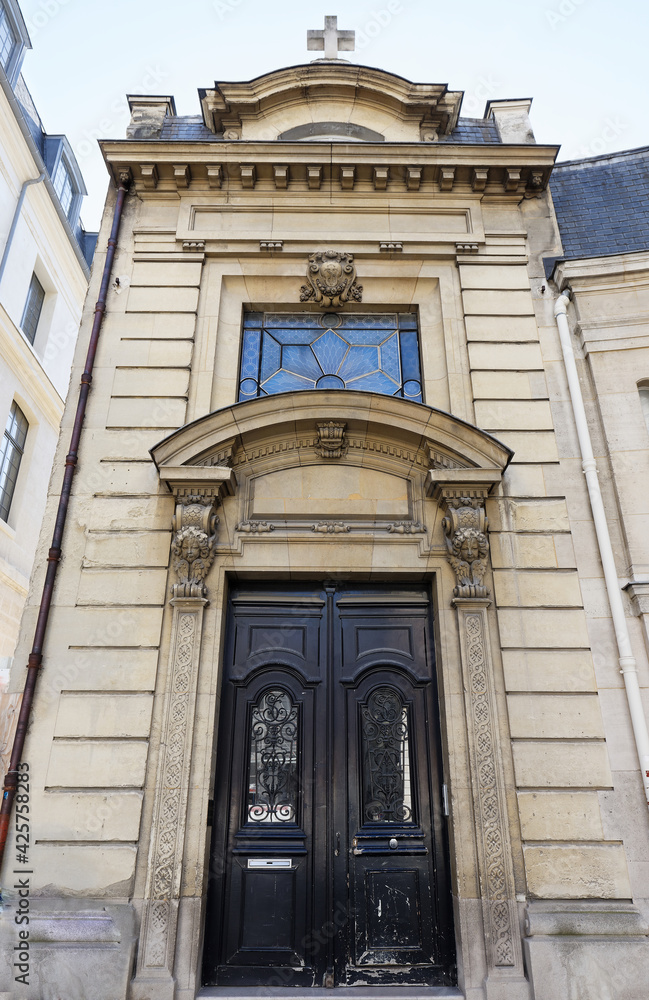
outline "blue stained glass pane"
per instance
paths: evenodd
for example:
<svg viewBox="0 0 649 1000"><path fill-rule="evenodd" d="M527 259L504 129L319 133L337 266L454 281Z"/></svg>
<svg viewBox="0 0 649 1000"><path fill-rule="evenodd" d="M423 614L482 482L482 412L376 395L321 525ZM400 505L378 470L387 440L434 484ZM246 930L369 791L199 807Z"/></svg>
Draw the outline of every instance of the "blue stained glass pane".
<svg viewBox="0 0 649 1000"><path fill-rule="evenodd" d="M418 396L421 397L421 384L416 380L408 380L403 387L403 394L405 398L411 399Z"/></svg>
<svg viewBox="0 0 649 1000"><path fill-rule="evenodd" d="M333 313L327 313L320 316L319 325L324 329L337 329L343 325L343 318L341 315Z"/></svg>
<svg viewBox="0 0 649 1000"><path fill-rule="evenodd" d="M263 340L263 349L260 379L263 383L275 372L279 370L281 366L281 348L277 341L264 331Z"/></svg>
<svg viewBox="0 0 649 1000"><path fill-rule="evenodd" d="M355 330L349 329L344 332L344 337L352 344L361 346L365 345L370 346L379 346L386 338L386 329L374 329L364 328Z"/></svg>
<svg viewBox="0 0 649 1000"><path fill-rule="evenodd" d="M304 376L316 380L322 375L322 370L318 364L310 346L297 346L292 345L286 346L282 349L282 368Z"/></svg>
<svg viewBox="0 0 649 1000"><path fill-rule="evenodd" d="M420 380L420 374L419 355L417 339L417 335L415 331L402 331L400 335L402 374L404 382L410 379Z"/></svg>
<svg viewBox="0 0 649 1000"><path fill-rule="evenodd" d="M335 375L324 375L316 384L316 389L345 389L345 384L342 379Z"/></svg>
<svg viewBox="0 0 649 1000"><path fill-rule="evenodd" d="M313 350L324 372L329 374L333 374L337 372L348 350L348 344L344 341L336 334L331 331L328 331L313 344Z"/></svg>
<svg viewBox="0 0 649 1000"><path fill-rule="evenodd" d="M280 328L272 328L272 336L282 345L310 345L322 332L320 327L315 328L304 326L302 329Z"/></svg>
<svg viewBox="0 0 649 1000"><path fill-rule="evenodd" d="M320 316L317 314L286 314L283 313L279 314L266 314L264 318L264 325L267 329L282 328L310 328L314 330L320 330Z"/></svg>
<svg viewBox="0 0 649 1000"><path fill-rule="evenodd" d="M273 375L264 383L262 388L269 394L277 393L287 391L295 391L306 390L315 388L315 384L314 380L307 379L293 373L280 370Z"/></svg>
<svg viewBox="0 0 649 1000"><path fill-rule="evenodd" d="M246 378L240 382L240 398L247 398L256 397L258 393L258 383L256 379Z"/></svg>
<svg viewBox="0 0 649 1000"><path fill-rule="evenodd" d="M409 313L399 314L399 328L403 330L417 330L418 328L416 315Z"/></svg>
<svg viewBox="0 0 649 1000"><path fill-rule="evenodd" d="M241 379L248 378L257 378L258 372L261 334L261 330L257 329L245 329L243 341L241 367Z"/></svg>
<svg viewBox="0 0 649 1000"><path fill-rule="evenodd" d="M401 375L398 346L398 338L396 333L381 345L380 352L380 367L385 373L399 382L401 382Z"/></svg>
<svg viewBox="0 0 649 1000"><path fill-rule="evenodd" d="M364 347L352 346L341 366L338 373L345 381L376 370L379 368L379 352L377 347Z"/></svg>
<svg viewBox="0 0 649 1000"><path fill-rule="evenodd" d="M376 329L396 329L397 325L397 318L396 314L371 314L359 315L349 314L343 316L343 321L339 330L346 333L350 329L361 329L365 328Z"/></svg>
<svg viewBox="0 0 649 1000"><path fill-rule="evenodd" d="M399 385L381 372L375 372L353 380L346 383L346 388L355 390L370 391L390 395L394 395L399 389Z"/></svg>

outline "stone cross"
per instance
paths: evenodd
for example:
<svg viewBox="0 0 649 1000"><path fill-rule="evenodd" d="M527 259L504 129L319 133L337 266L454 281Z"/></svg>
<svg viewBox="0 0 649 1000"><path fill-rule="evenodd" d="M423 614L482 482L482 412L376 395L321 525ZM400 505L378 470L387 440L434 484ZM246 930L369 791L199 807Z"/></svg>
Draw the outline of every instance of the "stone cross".
<svg viewBox="0 0 649 1000"><path fill-rule="evenodd" d="M337 16L325 16L325 25L324 30L307 30L307 44L308 50L324 50L324 60L334 60L338 58L338 51L355 51L355 30L337 30Z"/></svg>

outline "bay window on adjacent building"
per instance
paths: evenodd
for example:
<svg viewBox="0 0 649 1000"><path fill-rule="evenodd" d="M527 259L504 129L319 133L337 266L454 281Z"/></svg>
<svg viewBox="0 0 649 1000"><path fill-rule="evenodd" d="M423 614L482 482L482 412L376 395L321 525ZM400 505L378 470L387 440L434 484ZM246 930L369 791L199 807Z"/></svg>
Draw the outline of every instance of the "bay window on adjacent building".
<svg viewBox="0 0 649 1000"><path fill-rule="evenodd" d="M52 181L56 194L67 217L69 217L73 202L74 194L74 188L69 169L63 156L61 156L53 176Z"/></svg>
<svg viewBox="0 0 649 1000"><path fill-rule="evenodd" d="M0 0L0 64L5 71L8 69L9 63L16 44L17 40L10 24L6 8Z"/></svg>

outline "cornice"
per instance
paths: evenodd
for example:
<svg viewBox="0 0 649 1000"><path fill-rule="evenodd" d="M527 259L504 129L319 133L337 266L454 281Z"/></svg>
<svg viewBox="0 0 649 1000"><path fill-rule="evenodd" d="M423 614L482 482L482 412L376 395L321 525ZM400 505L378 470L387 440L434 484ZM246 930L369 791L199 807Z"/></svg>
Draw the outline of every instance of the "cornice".
<svg viewBox="0 0 649 1000"><path fill-rule="evenodd" d="M541 193L547 185L559 147L533 144L509 145L470 145L430 143L262 142L187 142L148 140L106 140L100 144L108 169L116 181L120 170L131 169L137 192L203 191L268 189L316 191L328 187L349 193L364 186L379 192L407 191L411 194L433 190L442 193L464 190L483 196L498 196L508 200Z"/></svg>
<svg viewBox="0 0 649 1000"><path fill-rule="evenodd" d="M646 282L649 277L649 249L637 251L631 251L610 255L585 257L557 262L554 279L560 290L573 283L576 289L584 291L592 289L602 290L621 286L627 287L634 282Z"/></svg>

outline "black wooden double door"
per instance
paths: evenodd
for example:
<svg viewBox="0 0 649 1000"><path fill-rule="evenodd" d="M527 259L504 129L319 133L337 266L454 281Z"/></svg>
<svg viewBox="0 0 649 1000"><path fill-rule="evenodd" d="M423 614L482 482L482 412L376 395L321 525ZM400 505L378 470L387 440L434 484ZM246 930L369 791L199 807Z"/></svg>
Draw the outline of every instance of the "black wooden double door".
<svg viewBox="0 0 649 1000"><path fill-rule="evenodd" d="M351 586L273 586L235 589L230 596L224 670L205 945L204 982L211 985L256 986L446 985L454 982L454 945L447 870L429 596L425 588Z"/></svg>

